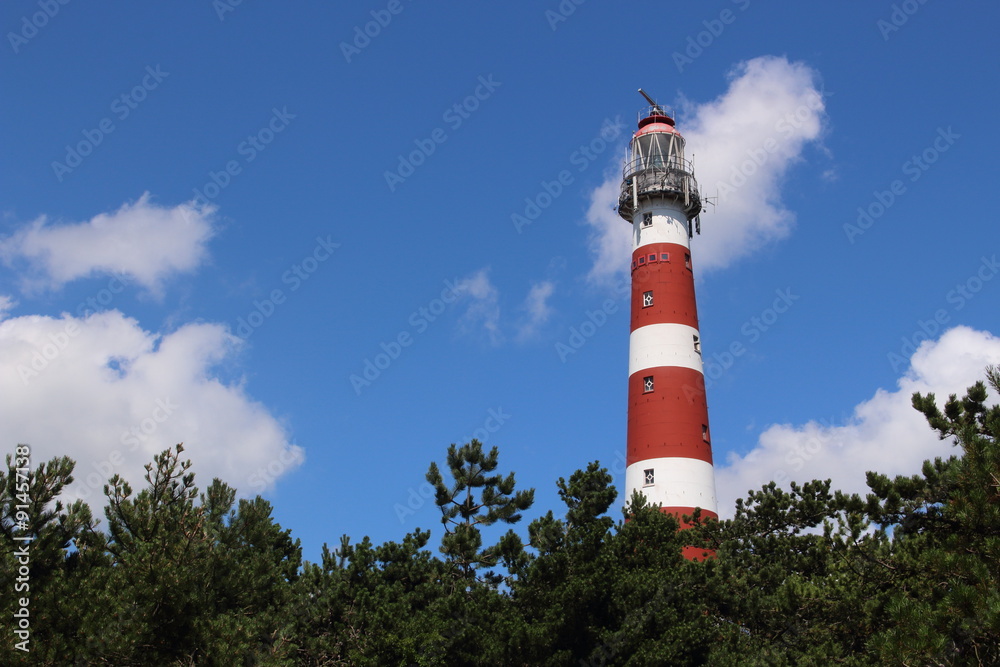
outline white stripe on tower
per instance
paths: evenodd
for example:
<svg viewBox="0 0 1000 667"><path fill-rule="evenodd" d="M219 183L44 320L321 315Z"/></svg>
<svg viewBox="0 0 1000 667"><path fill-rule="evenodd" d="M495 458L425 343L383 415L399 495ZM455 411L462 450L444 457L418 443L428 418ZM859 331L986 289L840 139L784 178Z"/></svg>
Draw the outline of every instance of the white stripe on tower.
<svg viewBox="0 0 1000 667"><path fill-rule="evenodd" d="M694 341L699 339L699 334L697 329L686 324L672 323L658 323L639 327L630 334L630 348L629 371L630 376L637 371L650 368L674 366L687 368L703 373L702 358L695 348Z"/></svg>

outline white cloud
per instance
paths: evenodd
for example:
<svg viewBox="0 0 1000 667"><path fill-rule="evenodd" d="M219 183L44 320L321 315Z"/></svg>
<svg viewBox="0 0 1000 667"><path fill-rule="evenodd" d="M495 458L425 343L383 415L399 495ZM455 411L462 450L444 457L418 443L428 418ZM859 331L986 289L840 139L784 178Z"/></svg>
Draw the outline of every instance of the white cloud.
<svg viewBox="0 0 1000 667"><path fill-rule="evenodd" d="M702 234L696 242L698 263L704 269L720 268L772 241L787 236L794 221L794 214L785 208L781 200L781 183L789 167L799 160L807 144L820 138L825 117L824 98L816 84L818 74L803 63L791 63L784 58L760 57L739 65L730 74L730 86L726 93L715 101L701 105L690 105L684 116L692 118L681 130L696 158L696 172L704 195L719 195L718 206L703 217Z"/></svg>
<svg viewBox="0 0 1000 667"><path fill-rule="evenodd" d="M718 197L718 206L702 215L702 233L694 242L698 269L720 269L766 244L786 236L794 223L794 214L781 203L781 183L790 166L800 160L805 147L821 138L826 116L823 95L817 87L818 74L803 63L790 62L783 57L763 56L739 64L729 73L729 89L714 101L698 104L683 100L677 126L687 140L687 158L695 156L696 172L703 196ZM589 278L600 283L627 271L631 249L629 226L613 212L619 192L620 176L617 172L593 192L586 220L594 229L591 238L595 259Z"/></svg>
<svg viewBox="0 0 1000 667"><path fill-rule="evenodd" d="M629 264L632 250L631 228L617 213L616 208L620 191L620 170L616 170L615 175L609 177L590 194L590 203L586 215L586 221L593 229L589 238L589 246L594 259L594 263L588 275L590 281L598 283L606 282L625 272Z"/></svg>
<svg viewBox="0 0 1000 667"><path fill-rule="evenodd" d="M453 290L461 302L467 304L457 323L459 334L476 337L485 336L491 345L498 346L506 344L509 332L516 343L526 342L537 334L540 327L548 321L553 311L549 301L555 290L555 281L545 279L532 284L523 302L517 310L523 314L515 317L503 316L500 303L500 292L491 280L489 267L484 267L456 282Z"/></svg>
<svg viewBox="0 0 1000 667"><path fill-rule="evenodd" d="M987 332L955 326L935 341L924 341L911 358L911 368L898 381L895 391L880 389L869 399L856 406L849 422L842 425L812 422L799 426L787 424L771 425L760 435L757 446L745 456L731 455L727 462L716 461L716 479L720 513L725 518L731 517L737 499L773 480L786 487L789 480L803 482L815 479L832 479L832 488L863 494L868 491L865 479L866 471L876 471L890 476L919 474L923 460L949 456L957 452L950 440L941 441L910 403L913 392L935 393L940 405L950 393L963 396L967 387L984 376L984 368L990 364L1000 364L1000 339Z"/></svg>
<svg viewBox="0 0 1000 667"><path fill-rule="evenodd" d="M552 281L546 280L532 285L522 307L527 316L526 320L522 321L518 328L517 340L526 341L536 335L540 327L546 323L552 314L552 309L548 302L554 291L555 285Z"/></svg>
<svg viewBox="0 0 1000 667"><path fill-rule="evenodd" d="M58 288L73 280L99 274L124 274L154 293L161 293L164 280L175 274L193 271L208 259L207 243L212 236L214 207L198 207L191 203L166 208L151 203L149 193L144 193L135 203L126 204L111 214L100 214L85 222L53 225L43 215L9 237L0 241L0 260L24 273L22 288L29 291L45 288Z"/></svg>
<svg viewBox="0 0 1000 667"><path fill-rule="evenodd" d="M503 342L504 337L500 329L500 316L499 293L489 278L489 268L485 267L457 282L455 292L462 298L467 298L470 302L465 312L459 320L459 327L461 332L466 334L476 332L481 329L487 334L492 344L497 345Z"/></svg>
<svg viewBox="0 0 1000 667"><path fill-rule="evenodd" d="M144 331L136 321L116 311L107 311L81 319L64 313L60 318L31 315L0 320L0 367L8 370L0 376L0 443L30 443L34 466L54 456L67 455L77 461L73 493L101 507L103 485L112 474L120 474L137 489L145 487L143 466L161 451L183 441L203 489L216 476L251 495L268 489L280 475L297 467L304 459L303 449L290 443L284 427L259 403L250 398L240 384L223 382L212 370L235 354L239 341L220 324L190 324L163 336Z"/></svg>

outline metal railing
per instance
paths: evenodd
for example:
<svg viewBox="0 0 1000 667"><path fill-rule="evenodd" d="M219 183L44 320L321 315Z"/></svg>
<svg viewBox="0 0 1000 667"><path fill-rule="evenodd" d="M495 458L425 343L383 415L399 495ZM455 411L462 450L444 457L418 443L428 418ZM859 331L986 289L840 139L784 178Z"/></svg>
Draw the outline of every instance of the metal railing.
<svg viewBox="0 0 1000 667"><path fill-rule="evenodd" d="M623 179L631 178L636 172L651 170L668 170L684 172L692 176L694 171L693 164L688 160L672 156L664 157L663 156L628 156L623 167Z"/></svg>
<svg viewBox="0 0 1000 667"><path fill-rule="evenodd" d="M648 117L653 115L662 116L666 116L674 120L675 116L672 110L662 105L657 105L655 106L648 106L639 110L637 114L637 123Z"/></svg>
<svg viewBox="0 0 1000 667"><path fill-rule="evenodd" d="M619 202L619 211L626 219L634 213L635 204L638 200L653 196L670 197L682 202L685 210L691 218L701 211L701 199L691 162L681 159L673 159L657 164L655 159L639 157L626 162L623 172L623 177Z"/></svg>

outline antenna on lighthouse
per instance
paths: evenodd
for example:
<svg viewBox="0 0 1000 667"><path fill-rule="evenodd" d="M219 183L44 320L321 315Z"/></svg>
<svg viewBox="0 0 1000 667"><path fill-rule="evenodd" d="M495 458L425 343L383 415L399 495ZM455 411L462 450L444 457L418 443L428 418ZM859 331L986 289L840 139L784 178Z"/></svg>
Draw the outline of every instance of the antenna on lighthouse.
<svg viewBox="0 0 1000 667"><path fill-rule="evenodd" d="M652 108L654 112L658 111L661 113L665 113L661 106L656 103L642 88L639 88L638 91L649 103Z"/></svg>

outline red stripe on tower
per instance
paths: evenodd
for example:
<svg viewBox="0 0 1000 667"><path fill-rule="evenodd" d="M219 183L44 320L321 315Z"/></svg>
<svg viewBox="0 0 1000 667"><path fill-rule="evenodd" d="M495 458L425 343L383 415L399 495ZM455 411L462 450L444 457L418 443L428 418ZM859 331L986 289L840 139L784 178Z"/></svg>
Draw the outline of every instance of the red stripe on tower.
<svg viewBox="0 0 1000 667"><path fill-rule="evenodd" d="M633 239L626 487L627 499L637 490L651 503L679 518L701 508L703 516L717 517L714 474L689 239L700 230L701 201L691 163L684 156L684 139L674 126L674 119L642 92L652 106L642 112L626 158L618 212L633 225ZM700 549L685 550L686 557L698 557Z"/></svg>

